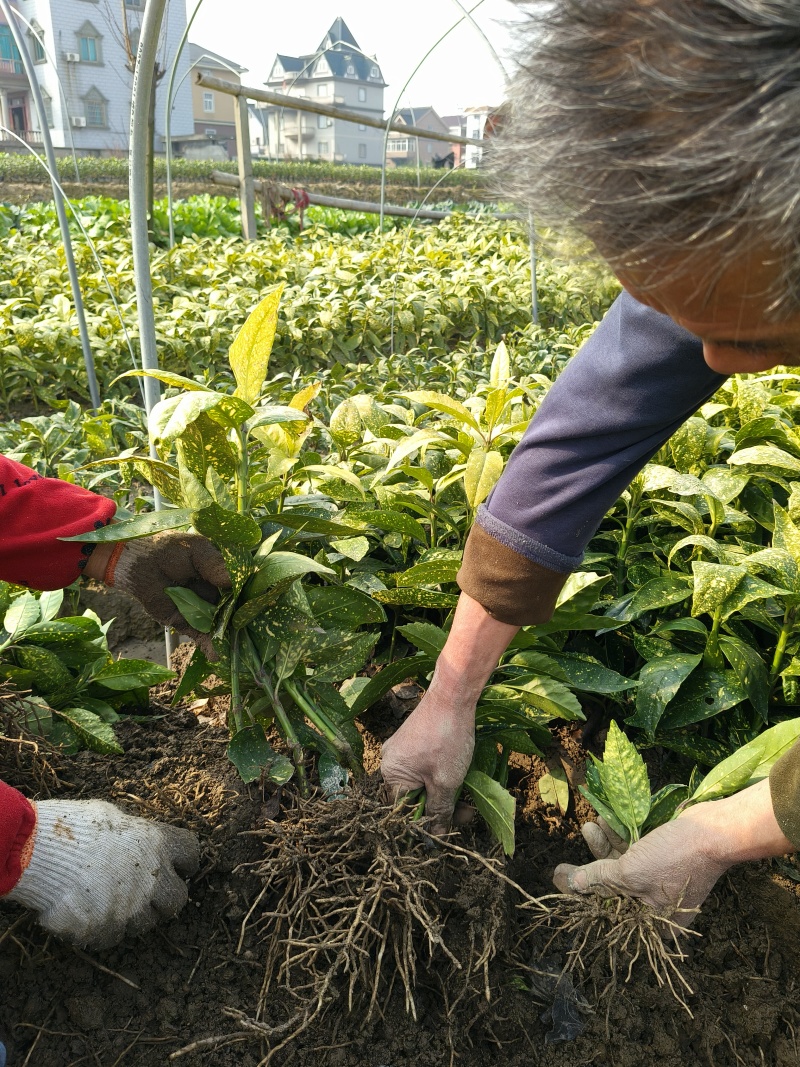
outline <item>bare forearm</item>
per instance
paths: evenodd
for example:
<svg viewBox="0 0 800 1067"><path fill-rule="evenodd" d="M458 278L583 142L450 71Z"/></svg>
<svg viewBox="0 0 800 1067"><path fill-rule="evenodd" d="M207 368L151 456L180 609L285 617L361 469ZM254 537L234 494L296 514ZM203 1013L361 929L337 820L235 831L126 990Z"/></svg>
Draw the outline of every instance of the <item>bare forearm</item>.
<svg viewBox="0 0 800 1067"><path fill-rule="evenodd" d="M775 816L768 779L758 783L728 798L699 805L694 810L695 817L699 818L707 829L706 834L707 847L715 858L730 864L773 857L794 851L794 845L782 832ZM686 817L692 814L691 808Z"/></svg>
<svg viewBox="0 0 800 1067"><path fill-rule="evenodd" d="M519 627L501 622L494 618L476 601L463 592L459 600L450 634L443 650L438 659L433 684L442 695L448 694L455 700L469 708L471 715L474 704Z"/></svg>

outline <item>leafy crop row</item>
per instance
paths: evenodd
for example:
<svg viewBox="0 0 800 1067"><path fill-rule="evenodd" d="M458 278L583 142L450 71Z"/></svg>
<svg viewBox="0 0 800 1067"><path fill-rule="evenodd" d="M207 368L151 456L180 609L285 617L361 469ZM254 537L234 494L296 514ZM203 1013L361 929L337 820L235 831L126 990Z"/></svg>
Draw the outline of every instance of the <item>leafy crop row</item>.
<svg viewBox="0 0 800 1067"><path fill-rule="evenodd" d="M275 162L255 159L252 164L255 176L269 180L313 184L313 180L343 183L349 186L380 183L380 171L377 167L296 161ZM109 181L128 184L128 158L79 157L78 164L80 179L85 182ZM45 182L47 177L40 163L29 153L0 153L0 179L9 182ZM213 169L237 173L236 161L187 160L178 158L172 161L172 181L207 180ZM453 173L454 184L483 191L487 185L486 173L476 170L461 170ZM386 175L387 184L406 186L416 181L416 168L413 172L389 168ZM75 182L75 167L71 154L57 159L60 181ZM422 167L420 173L421 184L427 189L442 178L442 170ZM158 182L166 179L166 163L163 157L155 157L155 177Z"/></svg>

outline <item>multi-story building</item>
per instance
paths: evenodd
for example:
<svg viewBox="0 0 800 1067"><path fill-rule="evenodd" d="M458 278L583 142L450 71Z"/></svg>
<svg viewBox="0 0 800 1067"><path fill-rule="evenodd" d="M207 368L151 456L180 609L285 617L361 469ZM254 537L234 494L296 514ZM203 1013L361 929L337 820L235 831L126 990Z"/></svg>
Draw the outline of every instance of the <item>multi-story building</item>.
<svg viewBox="0 0 800 1067"><path fill-rule="evenodd" d="M427 140L421 137L405 136L394 130L387 141L387 159L393 166L432 166L450 152L450 145L436 140ZM402 109L394 116L394 124L413 126L446 135L449 133L449 127L431 106Z"/></svg>
<svg viewBox="0 0 800 1067"><path fill-rule="evenodd" d="M2 15L0 15L0 125L0 147L5 151L23 150L20 140L32 144L40 143L40 135L35 132L37 124L32 118L32 103L30 99L28 82L25 75L20 55L11 32Z"/></svg>
<svg viewBox="0 0 800 1067"><path fill-rule="evenodd" d="M246 73L246 68L198 44L190 43L188 47L191 66L194 128L191 136L172 138L173 146L177 153L187 158L231 159L236 157L236 98L228 94L208 89L196 83L195 73L205 73L241 85L241 74Z"/></svg>
<svg viewBox="0 0 800 1067"><path fill-rule="evenodd" d="M18 8L32 26L28 39L55 149L72 148L85 155L124 154L128 152L133 58L137 51L145 0L17 0ZM171 65L186 25L185 0L172 0L165 15L156 67L163 73L158 82L155 112L156 149L162 148L166 86ZM173 136L189 135L194 131L191 84L183 77L189 70L189 52L185 49L178 67L171 124Z"/></svg>
<svg viewBox="0 0 800 1067"><path fill-rule="evenodd" d="M277 55L266 85L274 91L340 107L379 119L383 119L383 93L385 85L377 60L362 51L342 18L338 16L314 53L297 57ZM285 107L269 107L261 110L266 116L265 140L268 144L266 153L275 158L306 158L360 164L381 165L384 140L380 129Z"/></svg>

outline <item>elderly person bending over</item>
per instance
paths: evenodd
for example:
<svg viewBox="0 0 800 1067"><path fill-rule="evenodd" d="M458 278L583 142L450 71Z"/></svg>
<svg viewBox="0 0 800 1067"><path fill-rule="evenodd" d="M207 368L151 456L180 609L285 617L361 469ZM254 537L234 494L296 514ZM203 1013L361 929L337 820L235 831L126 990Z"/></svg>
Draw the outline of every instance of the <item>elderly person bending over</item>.
<svg viewBox="0 0 800 1067"><path fill-rule="evenodd" d="M568 573L576 569L605 512L658 449L730 376L800 362L800 4L793 0L554 0L542 5L523 4L530 17L521 26L511 125L497 153L508 190L543 223L584 235L608 263L625 288L601 325L550 390L470 533L459 578L462 593L452 629L424 700L384 747L383 776L397 793L425 786L436 826L445 828L473 752L475 702L519 626L546 622ZM624 853L602 823L583 828L597 863L556 869L557 887L584 893L594 887L639 897L655 906L698 909L720 875L736 862L780 855L800 846L800 745L777 762L769 779L725 800L696 805L676 820L648 834Z"/></svg>

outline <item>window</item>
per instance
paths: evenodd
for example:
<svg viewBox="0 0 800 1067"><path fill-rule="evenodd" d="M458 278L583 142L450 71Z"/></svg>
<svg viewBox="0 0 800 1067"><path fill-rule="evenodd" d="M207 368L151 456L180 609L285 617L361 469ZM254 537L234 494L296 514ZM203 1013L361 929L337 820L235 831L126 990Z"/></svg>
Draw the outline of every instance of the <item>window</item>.
<svg viewBox="0 0 800 1067"><path fill-rule="evenodd" d="M325 156L329 154L329 146L328 142L324 141L320 141L318 144L318 155Z"/></svg>
<svg viewBox="0 0 800 1067"><path fill-rule="evenodd" d="M409 149L408 147L409 143L407 139L389 139L387 147L389 152L406 153Z"/></svg>
<svg viewBox="0 0 800 1067"><path fill-rule="evenodd" d="M346 68L346 76L353 77L355 76L355 68L353 64L348 64Z"/></svg>
<svg viewBox="0 0 800 1067"><path fill-rule="evenodd" d="M142 8L144 5L144 0L125 0L125 6L133 8Z"/></svg>
<svg viewBox="0 0 800 1067"><path fill-rule="evenodd" d="M93 86L87 94L83 97L87 127L100 128L104 128L108 126L107 115L107 99Z"/></svg>
<svg viewBox="0 0 800 1067"><path fill-rule="evenodd" d="M365 88L361 87L358 90L358 98L359 102L366 102L367 98L367 92Z"/></svg>
<svg viewBox="0 0 800 1067"><path fill-rule="evenodd" d="M0 25L0 70L9 73L22 73L23 71L20 54L13 39L10 28L6 25Z"/></svg>
<svg viewBox="0 0 800 1067"><path fill-rule="evenodd" d="M82 62L93 64L102 64L101 35L88 20L77 32L78 44L78 49Z"/></svg>
<svg viewBox="0 0 800 1067"><path fill-rule="evenodd" d="M332 120L326 116L322 115L317 115L317 124L319 129L326 129L330 125L332 125Z"/></svg>
<svg viewBox="0 0 800 1067"><path fill-rule="evenodd" d="M358 159L366 159L367 155L367 145L363 143L358 144Z"/></svg>
<svg viewBox="0 0 800 1067"><path fill-rule="evenodd" d="M35 63L41 63L46 62L46 54L43 44L44 34L40 25L34 19L31 23L28 33L30 40L30 47L32 58Z"/></svg>
<svg viewBox="0 0 800 1067"><path fill-rule="evenodd" d="M362 132L366 130L366 126L363 124L359 123L358 126L358 130Z"/></svg>
<svg viewBox="0 0 800 1067"><path fill-rule="evenodd" d="M204 113L213 113L215 109L214 93L210 91L205 91L203 94L203 109Z"/></svg>
<svg viewBox="0 0 800 1067"><path fill-rule="evenodd" d="M379 69L377 66L373 65L370 70L370 77L375 78L379 78Z"/></svg>
<svg viewBox="0 0 800 1067"><path fill-rule="evenodd" d="M216 128L206 128L204 132L207 137L212 138L216 137L217 133Z"/></svg>
<svg viewBox="0 0 800 1067"><path fill-rule="evenodd" d="M319 83L317 86L317 95L322 97L329 96L328 83Z"/></svg>

